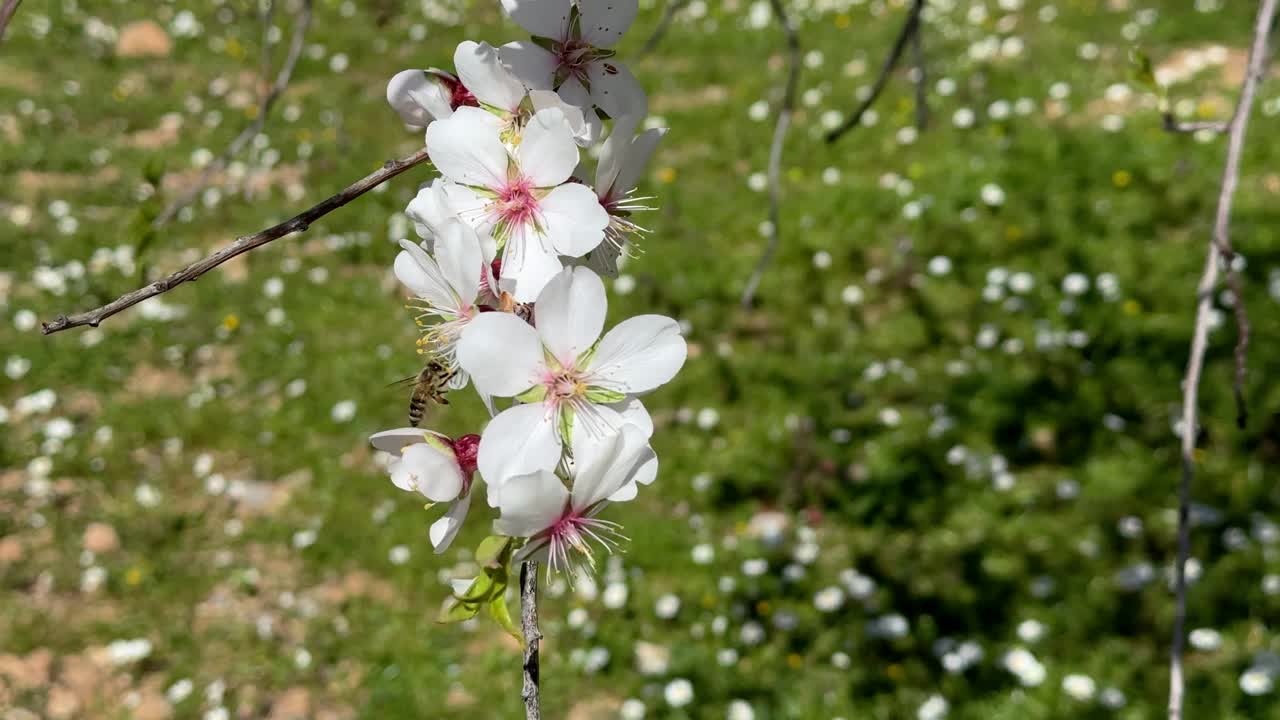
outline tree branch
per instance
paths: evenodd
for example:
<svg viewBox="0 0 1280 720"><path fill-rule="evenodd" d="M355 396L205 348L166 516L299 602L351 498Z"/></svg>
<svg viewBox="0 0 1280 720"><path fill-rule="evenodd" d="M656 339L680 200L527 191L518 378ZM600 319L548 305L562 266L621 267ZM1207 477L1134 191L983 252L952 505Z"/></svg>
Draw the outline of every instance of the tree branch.
<svg viewBox="0 0 1280 720"><path fill-rule="evenodd" d="M105 306L69 316L63 314L51 322L42 323L42 332L46 335L79 326L97 326L104 320L143 301L169 291L181 284L196 280L210 270L235 257L292 233L305 231L311 223L408 170L427 161L428 155L425 147L411 155L397 160L389 160L381 168L290 219L254 234L241 237L210 255L162 279L121 296Z"/></svg>
<svg viewBox="0 0 1280 720"><path fill-rule="evenodd" d="M923 47L923 35L918 22L916 29L911 35L911 42L914 68L915 110L916 129L922 133L928 125L929 110L927 102L927 72Z"/></svg>
<svg viewBox="0 0 1280 720"><path fill-rule="evenodd" d="M6 30L13 16L16 12L22 0L5 0L0 7L0 41L2 41Z"/></svg>
<svg viewBox="0 0 1280 720"><path fill-rule="evenodd" d="M780 181L783 146L794 110L800 69L800 45L797 31L780 0L769 0L773 13L784 31L788 52L788 68L782 104L779 111L771 143L767 173L769 201L769 217L771 232L765 250L750 276L742 294L741 303L743 307L750 307L764 275L776 252L781 237L780 216Z"/></svg>
<svg viewBox="0 0 1280 720"><path fill-rule="evenodd" d="M898 63L909 41L912 37L920 32L921 15L926 0L912 0L912 4L908 11L908 15L876 79L868 96L842 125L828 133L825 140L829 143L833 143L846 133L858 126L864 114L876 101L886 85L889 77Z"/></svg>
<svg viewBox="0 0 1280 720"><path fill-rule="evenodd" d="M1162 117L1162 127L1166 132L1193 134L1204 130L1208 130L1219 134L1227 132L1230 126L1229 122L1212 121L1200 122L1185 122L1177 120L1171 112L1163 112Z"/></svg>
<svg viewBox="0 0 1280 720"><path fill-rule="evenodd" d="M1212 239L1197 293L1197 310L1189 358L1183 388L1181 441L1182 471L1179 486L1177 553L1175 564L1175 614L1170 656L1170 687L1168 711L1169 720L1182 720L1184 699L1183 657L1186 619L1186 565L1190 552L1190 487L1195 471L1195 449L1198 432L1198 395L1208 337L1213 293L1217 283L1220 259L1226 267L1233 294L1239 335L1236 348L1236 373L1234 386L1240 422L1244 421L1243 389L1249 326L1238 277L1232 265L1234 254L1229 235L1231 210L1238 181L1241 155L1258 84L1264 73L1268 54L1268 38L1276 12L1277 0L1262 0L1255 23L1247 70L1239 100L1228 126L1228 145Z"/></svg>
<svg viewBox="0 0 1280 720"><path fill-rule="evenodd" d="M520 584L521 588L521 615L522 629L525 641L523 664L523 676L522 697L526 710L526 720L540 720L540 670L539 649L542 636L538 626L537 597L537 576L538 564L534 562L523 562L521 566Z"/></svg>
<svg viewBox="0 0 1280 720"><path fill-rule="evenodd" d="M272 108L289 84L294 70L304 48L306 33L312 18L312 0L304 0L295 20L295 26L287 56L275 80L262 97L253 121L236 136L220 156L210 163L191 187L167 206L153 221L152 227L160 227L168 223L184 208L191 204L195 199L247 144L262 131ZM263 33L262 76L264 83L270 72L270 53L266 43L274 7L273 1L263 15L265 28Z"/></svg>
<svg viewBox="0 0 1280 720"><path fill-rule="evenodd" d="M663 13L659 21L636 55L637 59L644 57L654 50L665 35L674 19L676 14L688 4L690 0L668 0Z"/></svg>

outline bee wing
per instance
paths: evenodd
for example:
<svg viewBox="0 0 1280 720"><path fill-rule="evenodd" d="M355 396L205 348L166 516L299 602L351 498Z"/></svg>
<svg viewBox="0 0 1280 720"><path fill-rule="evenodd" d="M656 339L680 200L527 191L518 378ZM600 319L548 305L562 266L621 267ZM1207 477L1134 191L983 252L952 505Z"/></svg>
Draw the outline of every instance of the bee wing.
<svg viewBox="0 0 1280 720"><path fill-rule="evenodd" d="M384 386L384 387L389 388L399 386L408 386L417 381L418 376L417 374L395 381Z"/></svg>
<svg viewBox="0 0 1280 720"><path fill-rule="evenodd" d="M451 374L447 384L448 390L459 390L463 388L468 384L469 377L465 372L458 370Z"/></svg>

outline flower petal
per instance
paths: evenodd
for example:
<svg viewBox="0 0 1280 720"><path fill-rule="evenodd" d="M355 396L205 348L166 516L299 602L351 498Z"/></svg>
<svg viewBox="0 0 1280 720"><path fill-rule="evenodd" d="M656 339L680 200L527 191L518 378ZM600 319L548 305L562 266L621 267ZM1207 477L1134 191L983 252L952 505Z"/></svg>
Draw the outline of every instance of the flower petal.
<svg viewBox="0 0 1280 720"><path fill-rule="evenodd" d="M502 64L498 50L485 42L462 41L455 50L454 61L458 75L463 84L475 97L478 101L504 111L513 113L517 111L525 93L524 84Z"/></svg>
<svg viewBox="0 0 1280 720"><path fill-rule="evenodd" d="M491 114L479 108L464 106L455 111L448 119L433 122L426 131L426 145L431 161L448 180L467 185L489 188L498 188L506 181L508 154L491 119Z"/></svg>
<svg viewBox="0 0 1280 720"><path fill-rule="evenodd" d="M398 457L403 449L411 445L433 440L438 443L445 444L448 439L445 435L429 430L412 427L405 427L376 433L370 437L370 443L375 449L393 454Z"/></svg>
<svg viewBox="0 0 1280 720"><path fill-rule="evenodd" d="M502 0L503 7L513 20L532 35L560 40L566 38L568 31L571 0Z"/></svg>
<svg viewBox="0 0 1280 720"><path fill-rule="evenodd" d="M560 254L579 258L600 244L609 221L608 213L600 204L595 192L585 185L577 183L567 183L556 188L540 201L539 205L543 218L546 237Z"/></svg>
<svg viewBox="0 0 1280 720"><path fill-rule="evenodd" d="M631 424L642 430L646 437L651 437L654 431L653 421L642 401L636 397L631 397L626 400L606 406L621 415L622 422Z"/></svg>
<svg viewBox="0 0 1280 720"><path fill-rule="evenodd" d="M405 124L421 127L425 127L435 119L448 117L452 112L450 100L451 94L439 79L429 71L414 69L402 71L393 76L388 84L386 93L387 101L399 114Z"/></svg>
<svg viewBox="0 0 1280 720"><path fill-rule="evenodd" d="M472 494L468 493L452 504L447 513L431 525L429 529L429 537L436 554L443 553L450 545L461 528L467 516L471 502Z"/></svg>
<svg viewBox="0 0 1280 720"><path fill-rule="evenodd" d="M514 406L497 415L484 429L478 451L478 468L488 488L488 503L495 507L504 498L506 481L511 477L541 470L553 470L560 459L562 445L556 426L556 413L549 411L541 402Z"/></svg>
<svg viewBox="0 0 1280 720"><path fill-rule="evenodd" d="M452 217L460 219L473 227L482 239L491 235L496 217L492 211L493 201L473 188L450 182L441 182L441 195L444 199L447 207L452 213Z"/></svg>
<svg viewBox="0 0 1280 720"><path fill-rule="evenodd" d="M432 307L455 314L459 310L460 300L438 266L435 259L430 256L419 246L407 240L400 240L403 249L394 260L393 269L396 278L416 296L427 301Z"/></svg>
<svg viewBox="0 0 1280 720"><path fill-rule="evenodd" d="M539 295L534 307L536 328L544 346L560 363L562 367L573 367L578 356L588 350L600 336L605 320L607 301L604 286L599 277L585 267L564 269L549 281Z"/></svg>
<svg viewBox="0 0 1280 720"><path fill-rule="evenodd" d="M485 312L468 322L457 345L457 359L462 368L470 374L477 389L481 394L511 397L519 394L539 383L545 368L542 346L536 331L523 320L513 314L500 312Z"/></svg>
<svg viewBox="0 0 1280 720"><path fill-rule="evenodd" d="M481 275L484 263L479 239L474 229L459 220L451 220L443 226L442 231L436 242L436 261L443 276L460 302L459 309L469 307L474 301L479 291Z"/></svg>
<svg viewBox="0 0 1280 720"><path fill-rule="evenodd" d="M552 108L560 110L565 116L576 144L582 147L587 147L595 143L599 137L603 127L603 122L596 112L584 112L583 107L566 102L559 93L551 90L530 90L529 97L535 113Z"/></svg>
<svg viewBox="0 0 1280 720"><path fill-rule="evenodd" d="M660 140L667 134L668 128L652 128L642 133L631 142L626 151L626 155L612 184L611 189L614 198L620 197L634 189L648 164Z"/></svg>
<svg viewBox="0 0 1280 720"><path fill-rule="evenodd" d="M554 75L557 65L557 61L554 55L535 43L527 41L514 41L499 47L500 60L524 85L529 90L549 90L553 87Z"/></svg>
<svg viewBox="0 0 1280 720"><path fill-rule="evenodd" d="M612 48L632 24L638 12L638 0L589 0L579 4L580 16L580 36L582 40L598 48Z"/></svg>
<svg viewBox="0 0 1280 720"><path fill-rule="evenodd" d="M530 537L547 529L563 516L569 494L563 483L554 473L544 470L512 477L504 488L499 506L501 516L494 524L494 530L500 534L515 537Z"/></svg>
<svg viewBox="0 0 1280 720"><path fill-rule="evenodd" d="M555 249L546 238L527 225L513 229L504 249L499 289L512 293L517 301L523 303L534 302L547 283L563 266Z"/></svg>
<svg viewBox="0 0 1280 720"><path fill-rule="evenodd" d="M437 177L430 184L422 186L406 208L406 215L414 224L416 233L424 240L433 240L443 222L458 216L446 194L446 187L452 184Z"/></svg>
<svg viewBox="0 0 1280 720"><path fill-rule="evenodd" d="M653 483L656 478L658 467L658 459L656 454L649 448L647 453L640 456L629 480L620 487L614 494L609 496L609 502L624 502L634 499L638 494L638 485L648 485Z"/></svg>
<svg viewBox="0 0 1280 720"><path fill-rule="evenodd" d="M628 116L634 116L642 119L647 113L648 100L638 81L625 65L610 58L590 63L587 68L591 102L611 117L616 119Z"/></svg>
<svg viewBox="0 0 1280 720"><path fill-rule="evenodd" d="M681 369L686 358L687 346L674 319L658 315L642 315L627 319L610 330L601 340L591 361L588 381L593 385L625 393L647 392L667 382Z"/></svg>
<svg viewBox="0 0 1280 720"><path fill-rule="evenodd" d="M592 107L592 103L590 93L580 80L575 77L570 77L556 90L562 100L569 105L579 107L586 111Z"/></svg>
<svg viewBox="0 0 1280 720"><path fill-rule="evenodd" d="M515 151L521 174L539 188L554 187L568 180L579 160L578 149L572 129L564 113L558 108L547 108L534 114L525 128L519 145Z"/></svg>
<svg viewBox="0 0 1280 720"><path fill-rule="evenodd" d="M595 189L601 198L614 194L611 191L617 176L621 170L635 136L636 125L639 119L634 116L625 116L616 120L610 134L601 145L595 180Z"/></svg>
<svg viewBox="0 0 1280 720"><path fill-rule="evenodd" d="M592 404L579 407L572 424L570 442L572 448L585 447L587 443L598 443L618 432L625 426L631 425L637 428L645 438L651 437L653 432L652 422L642 403L637 399L611 404Z"/></svg>
<svg viewBox="0 0 1280 720"><path fill-rule="evenodd" d="M403 479L407 479L422 495L435 502L447 502L456 499L461 491L464 479L456 457L451 450L444 450L426 443L418 443L404 449L397 470Z"/></svg>
<svg viewBox="0 0 1280 720"><path fill-rule="evenodd" d="M584 442L585 438L575 438L574 452L575 470L571 504L575 511L583 512L616 494L625 486L632 483L636 472L654 454L648 445L648 439L641 430L631 425L625 425L609 436Z"/></svg>

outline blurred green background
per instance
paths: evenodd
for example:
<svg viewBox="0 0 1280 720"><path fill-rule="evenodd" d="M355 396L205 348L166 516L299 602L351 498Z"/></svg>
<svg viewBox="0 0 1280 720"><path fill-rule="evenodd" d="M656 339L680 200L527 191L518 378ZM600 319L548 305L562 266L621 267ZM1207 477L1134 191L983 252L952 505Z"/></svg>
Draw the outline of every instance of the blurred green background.
<svg viewBox="0 0 1280 720"><path fill-rule="evenodd" d="M651 123L672 128L640 189L655 197L642 252L611 285L610 319L660 311L686 323L691 358L679 378L646 400L658 423L659 484L609 513L633 540L593 581L552 585L544 609L544 717L591 718L1149 718L1163 715L1167 684L1180 385L1225 141L1162 132L1154 101L1130 74L1128 48L1145 47L1186 119L1226 119L1240 81L1255 3L1232 0L931 1L924 25L930 127L917 133L906 62L864 124L833 146L821 140L868 88L906 13L903 1L817 0L794 3L803 50L798 113L786 145L780 250L750 311L737 300L767 237L764 167L785 69L782 36L762 0L691 0L650 55L637 56L664 7L649 0L619 52L651 94ZM101 325L41 338L37 321L99 304L241 235L280 221L422 142L383 102L386 79L404 67L447 66L461 38L501 43L523 36L492 1L320 0L297 73L261 133L173 224L151 233L148 221L252 120L264 30L253 2L26 0L0 48L0 709L4 718L522 718L518 651L492 624L434 625L450 577L471 575L468 551L487 529L482 514L448 554L433 556L425 532L433 516L387 481L366 436L404 423L406 396L386 384L416 371L415 330L390 271L396 240L413 233L401 211L430 171L420 168L292 236ZM1280 718L1273 686L1280 673L1277 461L1280 457L1279 316L1280 82L1262 83L1233 219L1253 323L1247 430L1233 427L1230 299L1219 295L1204 387L1189 613L1188 718ZM462 393L428 423L447 432L474 432L485 415L473 396ZM298 2L282 0L269 37L282 57Z"/></svg>

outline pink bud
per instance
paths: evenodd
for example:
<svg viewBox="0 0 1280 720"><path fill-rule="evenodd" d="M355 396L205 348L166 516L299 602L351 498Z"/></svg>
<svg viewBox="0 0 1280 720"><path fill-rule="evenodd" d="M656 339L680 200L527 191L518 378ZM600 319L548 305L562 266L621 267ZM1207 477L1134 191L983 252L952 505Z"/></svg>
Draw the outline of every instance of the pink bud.
<svg viewBox="0 0 1280 720"><path fill-rule="evenodd" d="M453 441L453 447L459 466L465 477L469 478L477 470L477 458L480 441L480 435L474 434L468 434L459 437Z"/></svg>

